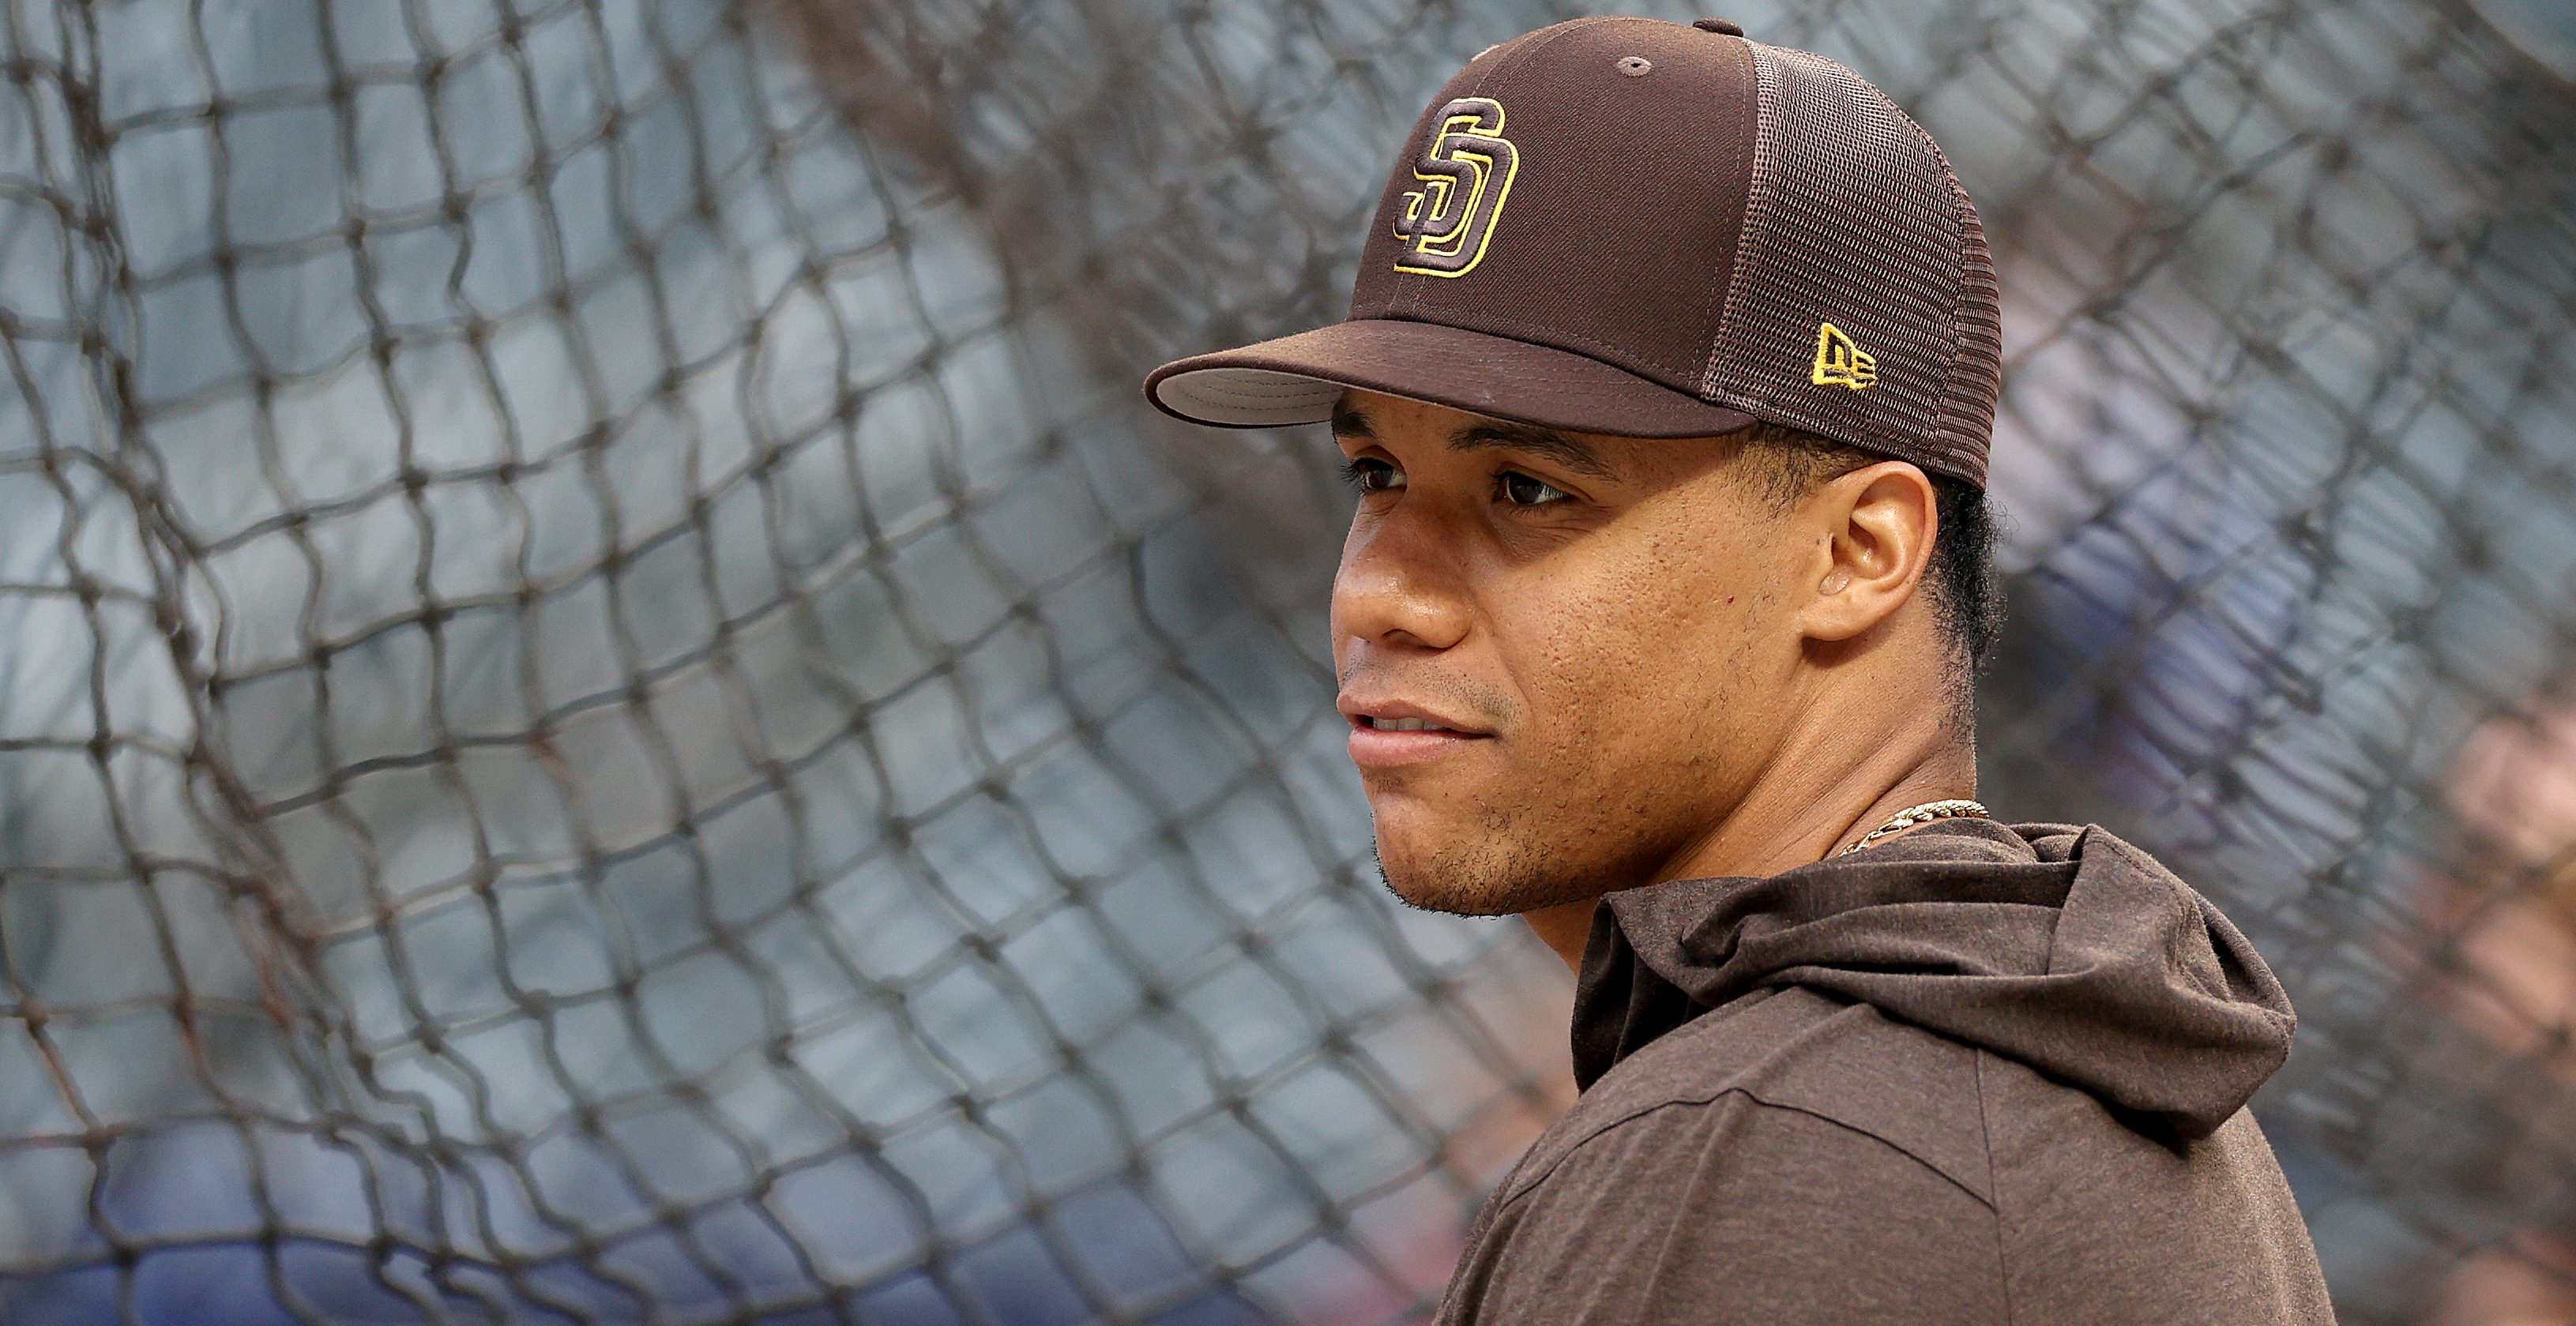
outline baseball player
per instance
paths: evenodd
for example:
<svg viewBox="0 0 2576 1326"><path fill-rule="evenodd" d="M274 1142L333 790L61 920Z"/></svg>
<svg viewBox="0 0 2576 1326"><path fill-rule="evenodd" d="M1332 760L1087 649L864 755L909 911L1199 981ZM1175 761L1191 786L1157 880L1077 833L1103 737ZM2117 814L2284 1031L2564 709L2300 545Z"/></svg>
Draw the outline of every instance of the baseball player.
<svg viewBox="0 0 2576 1326"><path fill-rule="evenodd" d="M1180 418L1238 428L1329 422L1359 496L1330 604L1339 693L1388 885L1410 904L1456 913L1522 915L1579 973L1571 1039L1580 1096L1487 1200L1440 1312L1443 1323L2319 1323L2332 1317L2310 1238L2247 1100L2288 1054L2294 1015L2260 956L2208 900L2100 827L1997 824L1976 801L1970 679L1997 623L1984 481L2000 371L1998 287L1976 213L1935 143L1879 90L1830 60L1750 41L1734 23L1592 18L1547 27L1481 52L1438 93L1403 148L1370 226L1347 321L1157 368L1147 395Z"/></svg>

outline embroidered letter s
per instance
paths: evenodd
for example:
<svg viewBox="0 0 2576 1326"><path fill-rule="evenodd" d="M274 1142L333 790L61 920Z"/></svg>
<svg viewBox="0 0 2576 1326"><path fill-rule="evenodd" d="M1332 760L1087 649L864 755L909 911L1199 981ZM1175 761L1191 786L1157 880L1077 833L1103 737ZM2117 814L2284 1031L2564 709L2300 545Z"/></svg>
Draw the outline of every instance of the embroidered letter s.
<svg viewBox="0 0 2576 1326"><path fill-rule="evenodd" d="M1423 187L1405 195L1405 211L1395 224L1395 236L1406 241L1394 264L1396 270L1443 277L1464 276L1482 260L1517 171L1517 149L1501 136L1505 121L1504 108L1492 98L1470 97L1454 100L1439 111L1438 122L1413 170Z"/></svg>

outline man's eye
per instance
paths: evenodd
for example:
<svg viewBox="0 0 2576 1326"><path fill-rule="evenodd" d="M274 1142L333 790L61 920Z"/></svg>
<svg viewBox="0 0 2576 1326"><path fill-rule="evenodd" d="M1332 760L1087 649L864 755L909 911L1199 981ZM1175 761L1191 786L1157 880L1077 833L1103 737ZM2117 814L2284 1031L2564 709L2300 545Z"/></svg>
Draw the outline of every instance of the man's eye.
<svg viewBox="0 0 2576 1326"><path fill-rule="evenodd" d="M1571 495L1528 475L1515 472L1505 472L1500 477L1502 493L1506 500L1516 505L1529 506L1541 505L1567 499Z"/></svg>
<svg viewBox="0 0 2576 1326"><path fill-rule="evenodd" d="M1348 461L1344 467L1345 477L1362 495L1405 487L1405 475L1392 465L1380 459L1364 457Z"/></svg>

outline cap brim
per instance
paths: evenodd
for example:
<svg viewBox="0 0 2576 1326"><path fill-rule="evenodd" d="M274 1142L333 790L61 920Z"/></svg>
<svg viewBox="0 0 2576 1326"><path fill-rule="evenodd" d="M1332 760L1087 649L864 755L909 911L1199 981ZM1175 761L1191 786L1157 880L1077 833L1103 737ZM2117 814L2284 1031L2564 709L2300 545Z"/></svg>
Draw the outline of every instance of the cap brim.
<svg viewBox="0 0 2576 1326"><path fill-rule="evenodd" d="M1365 318L1163 365L1146 378L1145 394L1159 409L1187 421L1225 427L1272 427L1326 421L1344 389L1356 388L1409 398L1489 417L1562 430L1639 437L1700 437L1735 432L1755 422L1753 415L1717 405L1583 355L1442 324Z"/></svg>

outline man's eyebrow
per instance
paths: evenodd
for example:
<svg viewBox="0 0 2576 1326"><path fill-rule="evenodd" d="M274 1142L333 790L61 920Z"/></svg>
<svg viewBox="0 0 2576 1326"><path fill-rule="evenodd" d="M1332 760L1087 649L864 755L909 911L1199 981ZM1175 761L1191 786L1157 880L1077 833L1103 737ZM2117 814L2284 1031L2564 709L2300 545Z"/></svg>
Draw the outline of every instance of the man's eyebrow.
<svg viewBox="0 0 2576 1326"><path fill-rule="evenodd" d="M1616 479L1617 473L1594 446L1551 429L1488 419L1461 429L1451 437L1450 448L1463 451L1489 447L1513 448L1552 460L1570 470L1598 479Z"/></svg>
<svg viewBox="0 0 2576 1326"><path fill-rule="evenodd" d="M1374 439L1375 433L1365 413L1355 408L1343 407L1335 410L1330 419L1330 427L1332 436Z"/></svg>

